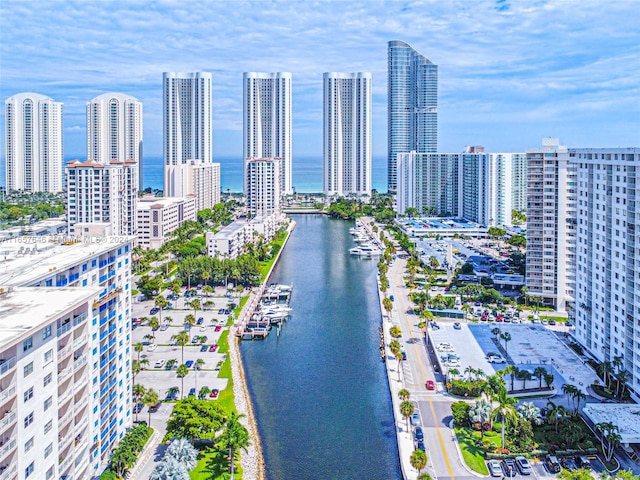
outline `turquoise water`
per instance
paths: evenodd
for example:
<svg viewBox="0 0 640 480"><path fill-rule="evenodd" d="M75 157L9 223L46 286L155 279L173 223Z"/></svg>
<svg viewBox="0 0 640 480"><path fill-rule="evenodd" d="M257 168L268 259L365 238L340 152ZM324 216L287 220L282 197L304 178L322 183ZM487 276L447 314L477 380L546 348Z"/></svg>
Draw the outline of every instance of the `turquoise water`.
<svg viewBox="0 0 640 480"><path fill-rule="evenodd" d="M290 306L294 309L279 338L274 330L265 341L245 341L240 345L264 450L268 480L352 479L387 480L401 478L390 395L386 376L378 349L378 328L381 320L376 283L376 262L352 257L346 251L353 245L348 229L354 224L317 215L291 215L297 224L270 281L294 285Z"/></svg>

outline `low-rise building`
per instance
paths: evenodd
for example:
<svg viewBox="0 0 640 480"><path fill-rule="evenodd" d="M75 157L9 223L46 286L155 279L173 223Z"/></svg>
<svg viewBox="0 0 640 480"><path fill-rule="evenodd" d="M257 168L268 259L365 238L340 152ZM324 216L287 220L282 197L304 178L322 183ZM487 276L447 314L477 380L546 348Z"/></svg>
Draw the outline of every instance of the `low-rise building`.
<svg viewBox="0 0 640 480"><path fill-rule="evenodd" d="M168 239L168 235L182 225L184 221L197 219L197 198L194 194L181 198L177 197L159 198L152 195L147 195L140 198L137 205L138 244L147 249L156 249L162 246Z"/></svg>
<svg viewBox="0 0 640 480"><path fill-rule="evenodd" d="M256 243L261 239L267 243L272 240L277 230L286 222L287 218L281 211L280 213L266 216L259 216L246 220L236 221L226 226L217 232L207 232L206 236L207 254L212 257L229 258L236 258L244 252L247 244Z"/></svg>

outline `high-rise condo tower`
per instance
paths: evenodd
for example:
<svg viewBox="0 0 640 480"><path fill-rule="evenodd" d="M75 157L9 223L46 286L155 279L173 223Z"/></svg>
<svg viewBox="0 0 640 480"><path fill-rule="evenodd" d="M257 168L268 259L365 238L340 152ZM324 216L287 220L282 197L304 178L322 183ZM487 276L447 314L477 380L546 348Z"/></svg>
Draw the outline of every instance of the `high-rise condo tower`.
<svg viewBox="0 0 640 480"><path fill-rule="evenodd" d="M388 190L394 193L397 189L397 154L415 151L419 153L428 153L437 152L438 138L437 112L438 98L438 67L403 41L390 41L388 47Z"/></svg>
<svg viewBox="0 0 640 480"><path fill-rule="evenodd" d="M268 73L252 72L246 72L243 76L243 158L280 158L281 177L280 186L282 194L293 194L292 177L292 143L291 124L292 120L291 111L292 102L291 91L291 74L287 72Z"/></svg>

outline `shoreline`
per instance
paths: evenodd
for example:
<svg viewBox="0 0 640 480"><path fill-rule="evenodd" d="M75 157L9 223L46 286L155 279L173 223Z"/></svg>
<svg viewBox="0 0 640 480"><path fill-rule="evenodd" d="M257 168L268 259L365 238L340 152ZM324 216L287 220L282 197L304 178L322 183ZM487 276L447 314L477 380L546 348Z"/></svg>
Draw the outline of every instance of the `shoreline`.
<svg viewBox="0 0 640 480"><path fill-rule="evenodd" d="M266 480L266 471L261 440L257 425L256 417L247 384L243 360L240 351L239 346L241 339L236 336L237 328L235 324L230 330L229 334L233 336L233 340L229 342L230 348L229 352L231 365L236 410L241 414L247 415L240 422L249 430L252 441L247 450L240 455L240 464L242 468L244 480ZM272 273L279 260L280 256L284 250L292 232L296 226L296 222L290 219L287 238L284 243L265 278L262 286L267 284ZM262 291L258 288L254 289L245 305L245 309L250 307L253 303L251 297L258 291ZM242 318L246 312L243 310L238 318Z"/></svg>

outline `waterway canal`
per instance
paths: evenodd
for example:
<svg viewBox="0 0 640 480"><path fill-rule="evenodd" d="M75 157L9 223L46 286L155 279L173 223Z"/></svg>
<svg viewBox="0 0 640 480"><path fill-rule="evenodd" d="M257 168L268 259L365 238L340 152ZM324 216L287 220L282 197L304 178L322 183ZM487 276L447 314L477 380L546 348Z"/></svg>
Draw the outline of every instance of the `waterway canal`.
<svg viewBox="0 0 640 480"><path fill-rule="evenodd" d="M386 375L378 350L380 315L375 279L376 261L349 256L348 249L354 246L348 229L354 224L318 215L291 215L297 224L270 281L294 286L291 302L292 314L278 337L274 329L266 340L245 341L240 346L264 451L268 480L363 479L393 480L401 478L392 410Z"/></svg>

